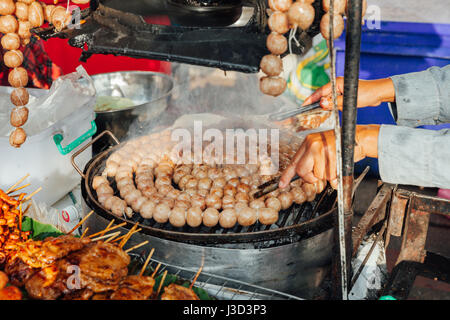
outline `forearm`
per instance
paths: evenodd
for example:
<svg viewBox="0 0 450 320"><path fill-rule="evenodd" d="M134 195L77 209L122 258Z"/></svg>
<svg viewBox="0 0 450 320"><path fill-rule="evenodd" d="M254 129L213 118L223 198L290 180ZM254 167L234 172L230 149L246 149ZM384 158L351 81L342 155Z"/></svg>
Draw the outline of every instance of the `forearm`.
<svg viewBox="0 0 450 320"><path fill-rule="evenodd" d="M389 183L413 185L428 187L450 188L450 130L434 131L395 126L381 125L378 141L378 153L380 173L382 180Z"/></svg>
<svg viewBox="0 0 450 320"><path fill-rule="evenodd" d="M395 90L395 103L397 111L397 123L400 125L414 127L425 125L433 125L443 123L450 121L450 65L443 68L433 67L425 71L395 76L391 77Z"/></svg>
<svg viewBox="0 0 450 320"><path fill-rule="evenodd" d="M373 84L373 85L376 89L377 90L373 93L378 96L378 100L380 103L385 102L395 102L395 87L393 82L391 78L383 78L385 79L370 80Z"/></svg>

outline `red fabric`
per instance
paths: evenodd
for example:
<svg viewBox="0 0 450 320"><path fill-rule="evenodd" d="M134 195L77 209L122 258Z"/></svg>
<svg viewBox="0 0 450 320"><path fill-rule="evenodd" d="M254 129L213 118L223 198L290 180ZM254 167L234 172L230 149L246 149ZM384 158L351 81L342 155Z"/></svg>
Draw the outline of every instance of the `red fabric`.
<svg viewBox="0 0 450 320"><path fill-rule="evenodd" d="M24 59L22 67L26 69L28 74L29 79L27 87L33 87L45 89L49 89L54 79L55 79L62 75L62 70L52 62L45 51L41 40L34 37L32 37L29 44L25 47L22 46L20 49L23 53ZM8 75L11 69L5 66L3 62L0 65L0 85L5 86L9 86L8 79Z"/></svg>
<svg viewBox="0 0 450 320"><path fill-rule="evenodd" d="M154 71L163 72L168 74L171 72L170 63L155 60L141 59L136 59L122 56L104 55L93 55L84 63L79 61L82 50L68 45L68 40L54 38L44 42L44 47L52 61L62 69L64 74L74 72L77 66L82 65L90 75L118 71Z"/></svg>
<svg viewBox="0 0 450 320"><path fill-rule="evenodd" d="M55 4L66 6L67 4L67 0L39 0L39 1L49 5L51 4L53 5L57 5ZM74 4L71 0L70 2L70 5L76 5L83 9L90 6L88 5L90 4L80 5Z"/></svg>
<svg viewBox="0 0 450 320"><path fill-rule="evenodd" d="M94 55L89 58L85 64L79 61L82 50L68 45L68 40L54 38L44 42L44 46L51 60L63 70L63 74L74 72L77 66L82 65L90 75L101 73L120 71L155 71L170 74L171 70L170 63L162 61L145 59L137 59L123 56L103 55ZM167 17L154 17L146 20L149 23L167 25L171 23ZM54 0L43 0L48 4L53 4ZM68 1L59 1L59 5L66 5ZM80 5L81 9L89 5Z"/></svg>
<svg viewBox="0 0 450 320"><path fill-rule="evenodd" d="M120 71L156 71L171 74L170 63L155 60L141 59L137 59L119 56L105 55L94 55L85 63L78 62L81 54L81 49L72 47L67 44L68 40L54 38L45 42L32 36L30 43L25 47L19 48L24 54L23 67L27 70L29 78L28 87L35 87L48 89L51 85L53 81L63 74L74 72L77 66L82 64L90 75L101 73ZM8 76L10 69L5 66L4 63L0 63L0 85L4 86L8 86ZM168 18L164 17L148 19L146 22L160 24L169 24ZM53 4L54 0L43 0L48 4ZM66 5L68 1L59 1L59 5ZM84 5L80 7L85 7L89 5Z"/></svg>

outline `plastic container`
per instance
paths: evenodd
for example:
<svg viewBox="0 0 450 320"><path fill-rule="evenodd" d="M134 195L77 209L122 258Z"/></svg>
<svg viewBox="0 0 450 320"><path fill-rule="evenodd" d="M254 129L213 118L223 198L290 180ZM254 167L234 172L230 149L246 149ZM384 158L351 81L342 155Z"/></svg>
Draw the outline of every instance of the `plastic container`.
<svg viewBox="0 0 450 320"><path fill-rule="evenodd" d="M0 188L5 190L27 174L31 174L22 184L28 183L32 184L24 190L29 193L42 186L42 190L33 197L38 202L43 202L50 206L74 188L80 181L79 175L71 164L71 155L77 150L77 146L84 141L89 140L96 131L93 108L95 101L95 95L89 102L37 134L29 136L24 144L17 149L10 146L8 137L0 136L0 148L2 155L0 159ZM92 158L92 152L90 148L76 159L78 164L82 168ZM12 90L12 87L0 87L0 99L9 99L9 95ZM30 96L39 97L45 94L47 90L29 89Z"/></svg>

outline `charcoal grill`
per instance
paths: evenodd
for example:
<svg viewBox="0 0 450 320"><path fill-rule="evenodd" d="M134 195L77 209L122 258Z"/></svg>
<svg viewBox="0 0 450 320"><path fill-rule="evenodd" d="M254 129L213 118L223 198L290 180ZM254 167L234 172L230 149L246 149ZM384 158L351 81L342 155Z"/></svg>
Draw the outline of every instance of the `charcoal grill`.
<svg viewBox="0 0 450 320"><path fill-rule="evenodd" d="M278 222L270 226L264 226L258 223L250 227L237 226L232 229L224 229L219 226L208 228L204 226L196 228L188 227L176 228L168 224L159 224L150 219L142 219L137 213L132 218L116 217L99 203L91 186L93 177L101 173L110 154L122 147L121 143L95 156L86 166L82 175L81 188L85 212L94 210L96 214L91 215L83 227L89 227L89 232L94 233L105 228L113 218L119 223L126 222L126 226L120 229L124 234L137 222L142 231L134 235L126 245L130 247L145 240L150 240L147 249L156 248L154 259L187 269L196 270L204 261L204 271L280 291L305 297L310 297L323 279L331 261L331 252L333 244L333 216L336 193L328 188L312 202L294 206L281 212ZM87 145L72 156L72 160L88 146ZM95 139L99 139L106 134L113 135L106 131ZM118 194L115 184L111 183L112 186Z"/></svg>

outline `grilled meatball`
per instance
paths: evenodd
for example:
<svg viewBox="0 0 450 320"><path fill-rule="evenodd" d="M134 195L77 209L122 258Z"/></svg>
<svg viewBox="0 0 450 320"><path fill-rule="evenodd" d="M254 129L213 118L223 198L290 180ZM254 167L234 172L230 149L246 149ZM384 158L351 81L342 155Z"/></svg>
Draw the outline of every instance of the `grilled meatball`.
<svg viewBox="0 0 450 320"><path fill-rule="evenodd" d="M207 196L205 200L206 206L209 208L214 208L218 210L219 209L222 207L222 202L220 197L214 194L211 194Z"/></svg>
<svg viewBox="0 0 450 320"><path fill-rule="evenodd" d="M155 208L153 215L154 220L159 223L165 223L168 221L171 210L170 206L166 203L159 203Z"/></svg>
<svg viewBox="0 0 450 320"><path fill-rule="evenodd" d="M203 210L206 208L205 198L199 195L193 195L191 198L191 203L192 207L198 207Z"/></svg>
<svg viewBox="0 0 450 320"><path fill-rule="evenodd" d="M278 198L274 197L269 197L265 200L265 204L267 208L271 208L278 212L279 211L281 210L281 203Z"/></svg>
<svg viewBox="0 0 450 320"><path fill-rule="evenodd" d="M202 215L203 214L202 210L198 207L192 207L187 210L187 212L186 221L189 226L193 227L197 227L201 225L202 223L203 218Z"/></svg>
<svg viewBox="0 0 450 320"><path fill-rule="evenodd" d="M186 223L186 209L181 207L174 207L171 212L169 218L169 222L175 227L183 227Z"/></svg>
<svg viewBox="0 0 450 320"><path fill-rule="evenodd" d="M302 185L302 189L306 195L308 203L314 200L316 195L316 188L314 185L314 184L305 183Z"/></svg>
<svg viewBox="0 0 450 320"><path fill-rule="evenodd" d="M292 206L293 202L293 198L291 193L287 192L281 192L279 196L278 195L279 202L280 200L282 210L285 210Z"/></svg>
<svg viewBox="0 0 450 320"><path fill-rule="evenodd" d="M300 204L304 203L307 199L305 192L300 188L298 187L293 187L290 192L292 195L293 199L296 204Z"/></svg>
<svg viewBox="0 0 450 320"><path fill-rule="evenodd" d="M269 225L273 224L278 221L279 215L278 211L272 208L260 208L258 211L258 219L260 223L265 225Z"/></svg>
<svg viewBox="0 0 450 320"><path fill-rule="evenodd" d="M140 209L140 215L145 219L149 219L153 217L153 213L155 209L156 205L156 204L154 201L150 200L146 200L142 205Z"/></svg>
<svg viewBox="0 0 450 320"><path fill-rule="evenodd" d="M251 201L249 205L250 208L256 209L265 208L265 204L264 200L260 199L256 199L256 200Z"/></svg>
<svg viewBox="0 0 450 320"><path fill-rule="evenodd" d="M250 226L256 223L257 219L257 213L255 209L247 207L245 207L238 212L238 223L243 226Z"/></svg>
<svg viewBox="0 0 450 320"><path fill-rule="evenodd" d="M93 189L96 190L100 185L104 183L109 184L107 178L103 176L96 176L93 178L92 185Z"/></svg>
<svg viewBox="0 0 450 320"><path fill-rule="evenodd" d="M213 208L207 208L203 213L203 224L208 227L212 227L216 226L219 221L219 212L217 209Z"/></svg>
<svg viewBox="0 0 450 320"><path fill-rule="evenodd" d="M234 227L237 221L237 215L235 210L233 209L225 209L220 213L219 220L221 227L226 228L230 228Z"/></svg>

